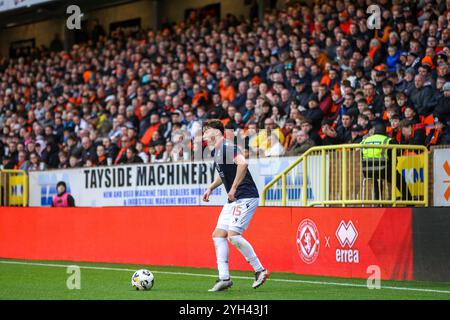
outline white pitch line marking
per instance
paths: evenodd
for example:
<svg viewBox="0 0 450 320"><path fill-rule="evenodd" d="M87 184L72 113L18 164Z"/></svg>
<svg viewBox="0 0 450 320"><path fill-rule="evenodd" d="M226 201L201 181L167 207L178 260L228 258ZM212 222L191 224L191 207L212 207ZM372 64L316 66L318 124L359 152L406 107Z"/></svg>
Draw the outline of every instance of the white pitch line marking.
<svg viewBox="0 0 450 320"><path fill-rule="evenodd" d="M120 268L104 267L82 266L78 265L74 262L73 264L62 264L42 263L26 262L12 261L0 260L0 264L4 264L27 265L36 266L55 267L66 268L69 266L77 265L82 269L117 271L133 272L137 270L132 269ZM367 288L367 286L362 284L357 284L333 282L305 280L283 279L270 278L269 281L274 282L279 282L298 283L309 284L324 285L335 286L356 287ZM404 287L381 286L382 289L398 290L422 292L441 293L450 294L450 291L442 290L428 289ZM152 273L158 274L177 275L201 277L207 277L216 278L218 275L213 275L192 273L180 272L158 271L152 271ZM253 277L237 276L232 277L238 279L253 280Z"/></svg>

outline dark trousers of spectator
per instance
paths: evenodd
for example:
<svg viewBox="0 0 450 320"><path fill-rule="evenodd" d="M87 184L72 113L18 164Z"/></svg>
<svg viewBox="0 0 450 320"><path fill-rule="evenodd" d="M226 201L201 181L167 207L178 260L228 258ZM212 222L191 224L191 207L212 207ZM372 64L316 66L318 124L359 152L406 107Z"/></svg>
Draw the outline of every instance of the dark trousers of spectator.
<svg viewBox="0 0 450 320"><path fill-rule="evenodd" d="M373 159L367 160L363 159L362 164L363 174L365 178L372 179L374 188L375 200L381 200L380 193L380 180L385 180L390 183L392 183L392 166L390 162L386 163L383 159ZM412 197L406 182L398 171L396 169L396 185L397 189L401 191L402 196L401 200L412 200Z"/></svg>

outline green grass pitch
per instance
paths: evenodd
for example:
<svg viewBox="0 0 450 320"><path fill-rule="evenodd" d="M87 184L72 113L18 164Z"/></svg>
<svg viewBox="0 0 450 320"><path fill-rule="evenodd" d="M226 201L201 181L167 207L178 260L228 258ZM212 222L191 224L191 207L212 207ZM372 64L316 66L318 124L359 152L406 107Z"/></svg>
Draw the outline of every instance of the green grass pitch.
<svg viewBox="0 0 450 320"><path fill-rule="evenodd" d="M98 300L109 299L183 300L194 299L208 299L240 300L255 299L280 300L297 299L301 300L318 299L389 299L450 299L450 283L441 283L410 281L381 281L381 289L368 289L364 279L350 279L304 276L285 273L272 273L270 279L261 287L255 290L251 288L253 274L249 272L231 271L234 284L230 290L217 293L206 292L215 283L216 271L212 269L115 264L56 261L39 261L0 259L0 299L94 299ZM129 284L134 271L141 268L147 268L155 274L155 285L151 291L137 291ZM67 273L67 268L70 264L80 266L80 289L69 290L66 283L71 274Z"/></svg>

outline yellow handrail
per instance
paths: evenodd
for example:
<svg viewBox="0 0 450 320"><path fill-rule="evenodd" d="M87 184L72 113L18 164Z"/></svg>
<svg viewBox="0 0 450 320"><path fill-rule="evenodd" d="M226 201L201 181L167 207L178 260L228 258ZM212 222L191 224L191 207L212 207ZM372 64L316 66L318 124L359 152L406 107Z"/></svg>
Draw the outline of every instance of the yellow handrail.
<svg viewBox="0 0 450 320"><path fill-rule="evenodd" d="M287 205L286 178L287 174L294 168L302 162L302 168L303 180L301 193L302 197L301 203L303 206L328 205L339 205L343 206L350 205L390 205L394 206L401 205L417 205L428 206L428 183L429 179L428 156L428 150L425 146L402 145L373 145L347 144L345 145L319 146L311 148L292 163L265 186L262 193L262 205L266 205L266 196L269 189L281 180L281 200L283 206ZM379 149L392 150L392 156L389 160L391 167L391 182L391 195L390 199L359 199L353 198L348 193L349 179L353 178L355 182L356 177L351 175L348 167L349 155L349 151L357 151L370 148ZM423 166L423 190L418 190L423 192L423 199L397 199L397 191L396 187L397 179L397 151L408 151L415 152L424 157ZM330 199L327 189L327 157L329 151L338 151L342 152L342 158L340 162L340 171L343 177L337 182L340 189L340 199ZM308 203L308 158L314 154L321 157L321 162L320 171L321 175L320 180L322 184L319 189L321 190L321 195L319 200L315 200ZM385 178L377 178L379 184L381 180L388 180ZM363 180L373 180L369 176ZM382 170L380 168L377 174L381 174ZM352 169L356 171L355 165L352 166Z"/></svg>

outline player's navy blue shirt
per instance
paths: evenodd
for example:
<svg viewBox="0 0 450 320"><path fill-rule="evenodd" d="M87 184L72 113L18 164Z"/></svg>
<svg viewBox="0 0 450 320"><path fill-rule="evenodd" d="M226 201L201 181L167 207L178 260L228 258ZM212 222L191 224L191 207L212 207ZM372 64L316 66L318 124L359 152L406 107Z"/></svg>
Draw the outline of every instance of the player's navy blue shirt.
<svg viewBox="0 0 450 320"><path fill-rule="evenodd" d="M214 159L214 165L219 174L228 194L236 177L237 167L233 160L237 155L241 154L237 146L226 141L223 141L211 152ZM248 169L241 183L237 188L235 196L237 200L247 198L258 198L259 196L257 188Z"/></svg>

